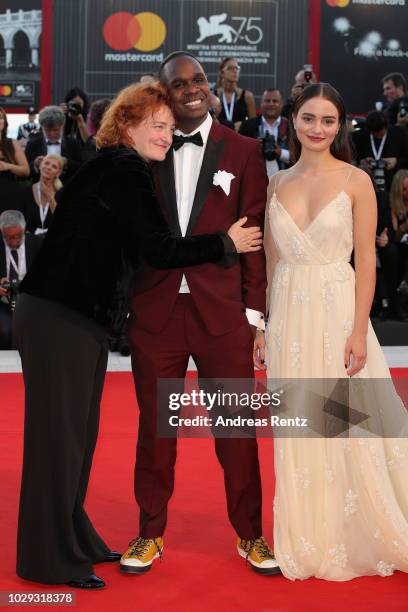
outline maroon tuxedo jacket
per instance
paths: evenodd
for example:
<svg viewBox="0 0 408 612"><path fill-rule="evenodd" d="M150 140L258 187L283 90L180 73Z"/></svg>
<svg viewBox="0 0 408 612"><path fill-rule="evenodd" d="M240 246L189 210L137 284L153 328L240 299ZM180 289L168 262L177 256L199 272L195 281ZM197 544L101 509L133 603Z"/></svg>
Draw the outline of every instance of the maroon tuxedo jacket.
<svg viewBox="0 0 408 612"><path fill-rule="evenodd" d="M160 333L171 315L179 290L183 273L186 277L192 298L210 335L221 335L233 330L241 324L247 307L264 313L266 289L265 254L261 251L237 256L233 265L227 268L213 263L173 270L157 270L144 263L136 274L131 305L131 312L133 323L152 333ZM237 134L232 130L217 123L213 123L206 146L186 235L196 235L228 230L232 223L244 216L248 217L247 225L263 227L266 201L267 181L265 166L257 142ZM174 234L181 236L178 218L174 176L173 153L171 148L164 162L157 163L153 170L157 196ZM213 186L213 175L219 170L224 170L234 175L229 196L218 186Z"/></svg>

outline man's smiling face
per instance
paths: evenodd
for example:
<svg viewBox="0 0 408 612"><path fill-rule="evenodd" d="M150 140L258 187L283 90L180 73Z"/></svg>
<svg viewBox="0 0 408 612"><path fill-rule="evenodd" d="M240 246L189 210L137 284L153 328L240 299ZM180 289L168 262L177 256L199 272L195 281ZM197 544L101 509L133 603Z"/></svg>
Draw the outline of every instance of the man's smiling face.
<svg viewBox="0 0 408 612"><path fill-rule="evenodd" d="M162 81L168 90L177 124L184 132L187 127L191 131L200 125L206 118L210 104L210 91L207 79L202 67L195 59L188 56L177 56L166 64L163 70Z"/></svg>

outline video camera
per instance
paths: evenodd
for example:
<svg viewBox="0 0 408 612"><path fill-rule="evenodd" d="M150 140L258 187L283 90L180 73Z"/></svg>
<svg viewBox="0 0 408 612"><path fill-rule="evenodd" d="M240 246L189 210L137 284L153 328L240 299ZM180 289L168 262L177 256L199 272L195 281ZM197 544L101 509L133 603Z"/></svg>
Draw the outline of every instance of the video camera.
<svg viewBox="0 0 408 612"><path fill-rule="evenodd" d="M0 287L4 289L9 293L7 297L9 301L11 311L14 312L17 303L17 299L19 291L19 287L20 283L18 279L14 279L10 281L7 279L0 283Z"/></svg>
<svg viewBox="0 0 408 612"><path fill-rule="evenodd" d="M82 113L82 108L80 104L76 102L70 101L67 105L67 112L72 116L78 116Z"/></svg>
<svg viewBox="0 0 408 612"><path fill-rule="evenodd" d="M382 159L377 160L370 160L369 165L372 171L374 183L378 191L385 191L385 171L387 168L387 162Z"/></svg>
<svg viewBox="0 0 408 612"><path fill-rule="evenodd" d="M271 161L276 160L277 156L276 149L277 145L275 137L266 130L264 136L262 139L262 152L263 156L266 161Z"/></svg>

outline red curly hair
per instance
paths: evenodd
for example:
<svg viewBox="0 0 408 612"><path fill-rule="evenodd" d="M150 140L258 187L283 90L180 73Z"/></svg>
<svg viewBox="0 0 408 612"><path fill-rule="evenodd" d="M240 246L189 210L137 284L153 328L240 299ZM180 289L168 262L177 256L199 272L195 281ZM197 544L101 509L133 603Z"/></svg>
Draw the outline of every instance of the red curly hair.
<svg viewBox="0 0 408 612"><path fill-rule="evenodd" d="M97 148L123 145L131 147L132 143L127 133L127 129L138 124L145 119L148 115L153 114L164 106L170 106L168 95L164 87L158 82L143 83L133 84L121 90L117 96L111 103L105 112L99 129L96 136L96 140Z"/></svg>

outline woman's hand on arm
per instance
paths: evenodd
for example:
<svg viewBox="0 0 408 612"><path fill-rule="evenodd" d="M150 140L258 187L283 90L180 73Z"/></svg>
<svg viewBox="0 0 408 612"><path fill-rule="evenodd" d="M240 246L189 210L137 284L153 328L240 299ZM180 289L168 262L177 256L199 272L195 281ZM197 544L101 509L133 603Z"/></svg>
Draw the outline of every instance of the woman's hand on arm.
<svg viewBox="0 0 408 612"><path fill-rule="evenodd" d="M253 227L245 228L243 227L247 221L247 217L243 217L233 224L228 230L228 234L234 243L237 253L247 253L261 250L262 246L262 233L259 227Z"/></svg>

